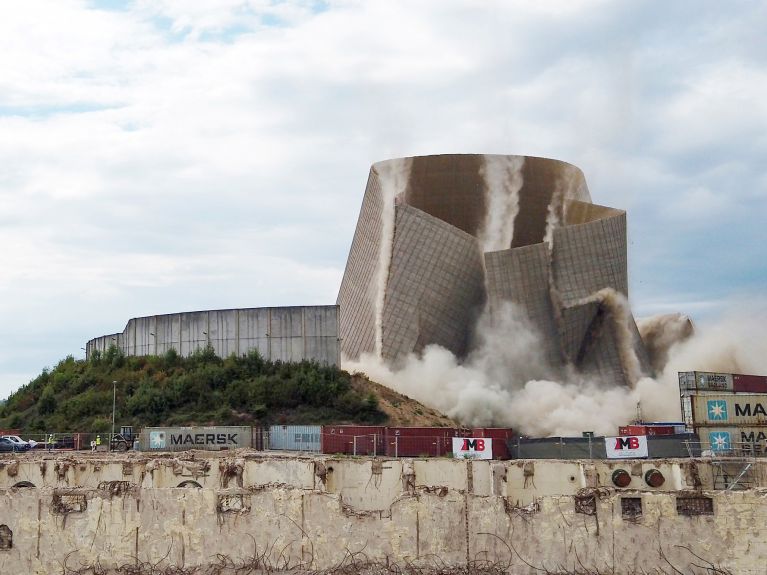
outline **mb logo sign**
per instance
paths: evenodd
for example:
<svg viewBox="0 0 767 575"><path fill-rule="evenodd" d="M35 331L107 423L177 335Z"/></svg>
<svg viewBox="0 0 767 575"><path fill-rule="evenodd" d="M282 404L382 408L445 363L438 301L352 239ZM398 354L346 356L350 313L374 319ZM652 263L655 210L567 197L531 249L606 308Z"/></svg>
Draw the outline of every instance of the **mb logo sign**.
<svg viewBox="0 0 767 575"><path fill-rule="evenodd" d="M623 459L644 458L648 457L648 445L646 436L620 436L618 437L605 437L606 454L608 459Z"/></svg>
<svg viewBox="0 0 767 575"><path fill-rule="evenodd" d="M492 438L456 438L452 438L453 453L455 458L464 459L492 459Z"/></svg>

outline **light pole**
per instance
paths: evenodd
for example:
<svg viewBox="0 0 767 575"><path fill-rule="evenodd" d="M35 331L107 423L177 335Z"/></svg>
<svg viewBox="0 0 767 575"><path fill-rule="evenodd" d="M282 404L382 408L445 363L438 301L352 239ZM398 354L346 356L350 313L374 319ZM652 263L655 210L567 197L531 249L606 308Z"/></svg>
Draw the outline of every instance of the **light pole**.
<svg viewBox="0 0 767 575"><path fill-rule="evenodd" d="M113 381L113 400L112 423L112 433L110 439L109 451L111 451L115 432L115 417L116 395L116 387L117 381Z"/></svg>

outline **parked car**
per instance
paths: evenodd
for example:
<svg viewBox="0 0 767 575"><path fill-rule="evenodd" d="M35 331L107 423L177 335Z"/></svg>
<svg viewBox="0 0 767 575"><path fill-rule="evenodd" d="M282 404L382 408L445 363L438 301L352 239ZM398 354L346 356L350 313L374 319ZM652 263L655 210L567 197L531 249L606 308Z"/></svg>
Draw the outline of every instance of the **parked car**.
<svg viewBox="0 0 767 575"><path fill-rule="evenodd" d="M15 443L19 445L28 445L31 450L37 443L32 440L26 441L15 435L7 435L5 436L1 436L9 439Z"/></svg>
<svg viewBox="0 0 767 575"><path fill-rule="evenodd" d="M7 437L0 437L0 452L21 452L28 451L30 448L28 444L20 444L13 441Z"/></svg>

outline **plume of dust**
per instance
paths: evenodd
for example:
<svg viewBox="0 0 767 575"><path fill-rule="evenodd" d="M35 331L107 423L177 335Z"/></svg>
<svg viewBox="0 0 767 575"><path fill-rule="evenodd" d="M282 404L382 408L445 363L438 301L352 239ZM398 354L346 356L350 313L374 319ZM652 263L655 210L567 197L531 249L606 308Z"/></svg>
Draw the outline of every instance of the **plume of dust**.
<svg viewBox="0 0 767 575"><path fill-rule="evenodd" d="M680 419L678 379L678 372L689 371L702 371L762 375L767 375L767 301L748 298L745 306L730 305L717 319L696 322L695 331L689 337L672 343L668 350L668 360L655 380L645 378L638 382L636 388L642 399L642 412L650 411L657 420ZM669 328L672 335L678 328L673 322L661 322Z"/></svg>
<svg viewBox="0 0 767 575"><path fill-rule="evenodd" d="M513 240L514 224L519 208L519 192L523 184L523 176L524 156L508 156L484 155L480 174L484 181L487 201L485 219L478 235L478 241L483 252L503 250L510 248Z"/></svg>
<svg viewBox="0 0 767 575"><path fill-rule="evenodd" d="M676 344L685 340L693 334L694 329L690 318L679 313L672 313L637 319L637 326L642 340L647 350L653 370L657 373L661 372L668 361L670 349Z"/></svg>
<svg viewBox="0 0 767 575"><path fill-rule="evenodd" d="M460 362L451 352L437 345L427 346L420 355L412 354L397 368L391 367L374 354L365 354L355 361L342 360L342 365L347 371L364 373L373 380L392 388L442 412L466 426L510 426L527 435L572 435L588 429L603 434L614 434L618 426L630 420L635 412L636 399L627 388L606 389L599 382L578 376L572 370L555 380L556 371L546 364L540 338L522 313L509 303L494 311L492 322L486 313L479 323L477 347L464 362Z"/></svg>
<svg viewBox="0 0 767 575"><path fill-rule="evenodd" d="M404 158L391 160L379 163L374 166L378 179L381 194L382 208L380 212L381 224L381 233L375 284L376 288L374 305L375 313L375 354L377 358L381 356L383 333L383 316L384 302L392 254L395 226L395 201L398 195L405 191L408 183L412 162L412 158Z"/></svg>
<svg viewBox="0 0 767 575"><path fill-rule="evenodd" d="M573 166L567 165L563 167L561 175L557 178L552 196L547 209L545 233L543 241L550 246L552 245L553 235L554 229L561 226L565 220L566 212L567 200L573 200L590 201L590 196L583 177L578 169Z"/></svg>
<svg viewBox="0 0 767 575"><path fill-rule="evenodd" d="M344 361L344 369L366 373L370 377L452 417L465 426L509 426L526 435L537 436L577 435L586 430L605 435L615 435L617 427L634 420L637 403L641 403L644 420L677 421L681 419L677 372L698 370L754 374L767 374L767 305L750 309L748 314L728 313L718 320L702 324L690 338L670 344L668 361L658 378L641 377L633 388L610 386L567 370L559 376L546 365L541 354L540 338L514 307L510 305L500 309L493 323L486 317L481 320L482 331L477 349L462 364L452 353L436 345L428 346L420 356L410 355L400 369L393 369L373 355L365 355L355 362Z"/></svg>
<svg viewBox="0 0 767 575"><path fill-rule="evenodd" d="M644 376L640 361L636 352L636 345L640 343L635 340L634 332L631 324L633 320L628 300L623 294L612 288L605 288L580 301L575 305L580 305L592 302L597 302L605 306L609 313L609 318L612 322L622 365L628 380L632 386Z"/></svg>

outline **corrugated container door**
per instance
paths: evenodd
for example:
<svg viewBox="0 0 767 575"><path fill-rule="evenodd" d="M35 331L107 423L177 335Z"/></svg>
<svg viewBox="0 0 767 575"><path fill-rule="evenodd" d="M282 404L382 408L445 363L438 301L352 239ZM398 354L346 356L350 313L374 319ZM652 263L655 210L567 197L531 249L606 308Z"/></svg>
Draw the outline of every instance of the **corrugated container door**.
<svg viewBox="0 0 767 575"><path fill-rule="evenodd" d="M320 452L321 448L321 426L313 426L280 425L274 425L269 428L269 441L270 449L281 450L307 452Z"/></svg>
<svg viewBox="0 0 767 575"><path fill-rule="evenodd" d="M327 454L372 455L382 455L384 447L385 428L380 426L350 426L322 426L321 433L321 452Z"/></svg>
<svg viewBox="0 0 767 575"><path fill-rule="evenodd" d="M743 375L733 374L733 388L735 392L743 392L750 393L767 394L767 376Z"/></svg>

